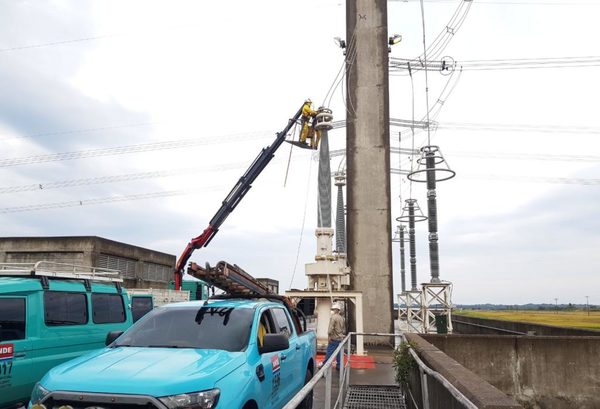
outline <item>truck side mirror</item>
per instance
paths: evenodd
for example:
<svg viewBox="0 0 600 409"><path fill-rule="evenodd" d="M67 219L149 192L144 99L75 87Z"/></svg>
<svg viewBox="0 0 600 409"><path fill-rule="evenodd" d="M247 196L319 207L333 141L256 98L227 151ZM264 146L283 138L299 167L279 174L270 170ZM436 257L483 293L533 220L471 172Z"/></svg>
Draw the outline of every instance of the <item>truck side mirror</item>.
<svg viewBox="0 0 600 409"><path fill-rule="evenodd" d="M105 344L107 346L109 345L116 340L119 336L123 334L124 331L109 331L106 337Z"/></svg>
<svg viewBox="0 0 600 409"><path fill-rule="evenodd" d="M259 352L262 354L264 353L285 350L289 348L289 340L287 334L265 334L263 341L263 346L259 348Z"/></svg>

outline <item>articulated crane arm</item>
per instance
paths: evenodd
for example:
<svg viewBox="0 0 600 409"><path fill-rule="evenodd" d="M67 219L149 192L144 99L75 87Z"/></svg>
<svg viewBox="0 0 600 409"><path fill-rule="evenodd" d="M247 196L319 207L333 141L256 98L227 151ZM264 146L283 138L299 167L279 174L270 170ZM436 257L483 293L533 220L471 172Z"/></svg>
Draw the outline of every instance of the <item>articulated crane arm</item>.
<svg viewBox="0 0 600 409"><path fill-rule="evenodd" d="M222 203L220 208L213 217L209 223L208 227L199 236L192 239L188 244L179 258L176 264L174 273L175 277L175 289L180 290L185 266L190 258L195 249L207 246L218 231L221 225L232 212L252 186L251 186L254 181L265 168L274 156L275 152L285 140L287 134L300 117L302 113L302 108L300 108L293 118L289 119L287 126L277 134L275 141L269 146L263 149L245 173L239 180Z"/></svg>

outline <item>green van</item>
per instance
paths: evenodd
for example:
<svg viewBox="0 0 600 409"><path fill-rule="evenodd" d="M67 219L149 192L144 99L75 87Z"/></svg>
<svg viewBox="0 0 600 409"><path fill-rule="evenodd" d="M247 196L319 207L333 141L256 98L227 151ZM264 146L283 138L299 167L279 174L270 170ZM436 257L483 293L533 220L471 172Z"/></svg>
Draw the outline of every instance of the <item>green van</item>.
<svg viewBox="0 0 600 409"><path fill-rule="evenodd" d="M125 331L132 323L130 299L120 285L122 281L116 271L46 262L40 262L33 264L0 264L0 409L27 405L33 387L52 367L90 351L104 347L107 334L111 331Z"/></svg>

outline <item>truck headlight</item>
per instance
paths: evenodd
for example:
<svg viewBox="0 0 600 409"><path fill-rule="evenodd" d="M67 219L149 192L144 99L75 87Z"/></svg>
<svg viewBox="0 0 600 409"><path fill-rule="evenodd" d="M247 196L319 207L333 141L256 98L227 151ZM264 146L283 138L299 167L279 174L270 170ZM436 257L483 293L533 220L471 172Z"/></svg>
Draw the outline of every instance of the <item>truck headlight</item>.
<svg viewBox="0 0 600 409"><path fill-rule="evenodd" d="M169 396L160 398L158 399L170 409L211 409L215 408L218 402L220 393L220 389L214 389L205 391Z"/></svg>
<svg viewBox="0 0 600 409"><path fill-rule="evenodd" d="M39 402L50 393L48 390L41 386L39 382L37 383L36 383L31 394L31 404L35 404Z"/></svg>

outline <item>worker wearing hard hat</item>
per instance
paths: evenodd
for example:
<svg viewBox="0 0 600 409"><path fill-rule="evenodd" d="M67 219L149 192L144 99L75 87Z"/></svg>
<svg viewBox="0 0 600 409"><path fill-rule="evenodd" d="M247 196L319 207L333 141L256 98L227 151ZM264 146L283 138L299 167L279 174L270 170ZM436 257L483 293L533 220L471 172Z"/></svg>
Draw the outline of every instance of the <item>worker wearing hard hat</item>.
<svg viewBox="0 0 600 409"><path fill-rule="evenodd" d="M300 142L309 146L313 149L317 149L318 139L318 131L315 131L314 126L315 119L318 112L313 110L311 106L313 102L309 99L307 99L302 107L301 126L300 138ZM306 139L310 139L310 144L307 143Z"/></svg>
<svg viewBox="0 0 600 409"><path fill-rule="evenodd" d="M326 362L333 354L345 336L345 325L344 318L340 315L341 309L340 304L336 302L332 304L331 311L332 309L332 314L330 318L328 329L328 343L327 350L324 362ZM336 369L340 369L340 360L336 358L337 360Z"/></svg>

